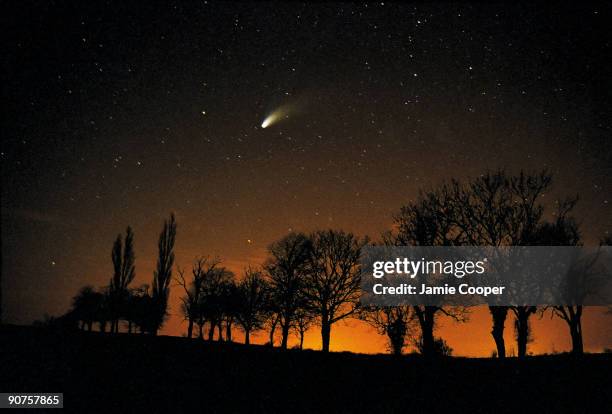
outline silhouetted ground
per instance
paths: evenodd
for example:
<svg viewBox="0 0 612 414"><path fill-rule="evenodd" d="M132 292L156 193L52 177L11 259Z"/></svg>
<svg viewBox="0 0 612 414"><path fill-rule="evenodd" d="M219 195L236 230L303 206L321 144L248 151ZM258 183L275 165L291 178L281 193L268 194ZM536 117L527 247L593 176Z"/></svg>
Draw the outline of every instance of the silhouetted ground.
<svg viewBox="0 0 612 414"><path fill-rule="evenodd" d="M324 354L316 351L282 351L265 347L208 343L184 338L49 332L42 329L0 326L0 392L63 392L65 409L75 412L189 412L434 412L438 411L495 413L554 412L603 412L611 406L610 386L612 355L588 355L579 359L561 355L529 358L525 361L455 358L427 361L415 356L396 358L385 355L363 355L347 353Z"/></svg>

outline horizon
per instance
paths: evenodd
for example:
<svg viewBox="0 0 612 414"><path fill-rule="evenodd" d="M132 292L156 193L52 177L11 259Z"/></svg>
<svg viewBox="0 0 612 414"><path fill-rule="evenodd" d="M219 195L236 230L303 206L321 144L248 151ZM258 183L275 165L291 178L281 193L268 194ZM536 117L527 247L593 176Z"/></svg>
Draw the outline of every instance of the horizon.
<svg viewBox="0 0 612 414"><path fill-rule="evenodd" d="M437 324L435 335L445 339L453 350L453 356L488 358L495 349L495 344L490 334L491 320L489 311L486 305L469 306L469 318L467 322L459 323L443 317ZM332 352L341 352L345 351L368 354L382 354L389 353L389 345L387 339L364 321L350 318L334 325L330 347ZM552 354L571 351L571 340L565 323L547 312L532 319L534 340L529 345L529 353L533 355ZM583 318L583 332L586 352L596 353L607 352L612 344L612 328L609 311L605 306L585 306ZM178 312L180 297L184 293L172 280L168 318L160 331L161 335L181 337L186 336L187 322ZM150 286L151 280L155 266L155 256L146 262L149 267L148 272L143 272L139 265L138 254L138 233L135 229L136 265L136 276L130 287L135 288L145 284ZM238 280L243 278L245 269L249 267L261 267L266 257L263 249L261 258L250 261L221 260L220 265L233 272ZM320 327L315 325L308 329L305 338L304 349L321 350ZM510 320L506 324L504 336L510 357L516 354L516 342ZM109 247L107 270L108 275L105 281L102 272L97 280L101 283L84 283L80 286L91 285L95 288L106 288L112 274L112 266ZM251 333L251 343L263 345L269 342L268 333L264 331ZM77 290L62 303L58 303L60 309L54 314L45 312L48 316L57 317L70 310L70 298L76 294ZM232 341L239 343L244 341L244 333L240 328L232 327ZM415 332L409 332L405 353L410 353L416 351L413 343ZM189 272L192 261L184 264L177 259L173 271L175 276L178 266ZM292 333L289 340L289 347L296 346L299 341L296 335ZM29 320L16 322L27 325L37 320L43 320L45 315ZM179 245L181 224L177 218L178 225L177 238ZM121 324L121 332L127 332L127 325L125 321ZM465 341L464 332L470 332L470 341ZM151 241L150 251L155 249L155 243ZM277 331L276 338L277 346L280 339ZM178 250L177 257L183 256Z"/></svg>

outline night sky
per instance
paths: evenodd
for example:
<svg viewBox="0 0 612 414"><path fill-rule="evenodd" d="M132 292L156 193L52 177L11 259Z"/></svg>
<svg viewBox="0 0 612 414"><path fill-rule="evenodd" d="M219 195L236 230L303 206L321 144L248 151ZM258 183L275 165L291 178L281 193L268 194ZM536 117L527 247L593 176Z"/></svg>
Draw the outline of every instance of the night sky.
<svg viewBox="0 0 612 414"><path fill-rule="evenodd" d="M473 177L490 169L505 168L509 171L549 169L554 175L554 191L544 202L579 193L581 199L576 211L586 243L595 243L612 230L612 40L610 7L581 2L568 8L518 5L403 5L373 2L365 5L185 2L157 6L144 2L39 2L5 2L2 7L4 34L2 153L2 248L3 320L26 324L46 313L58 315L66 311L74 294L83 285L105 286L112 273L110 254L113 240L129 223L135 230L137 284L150 283L156 258L156 241L164 219L173 210L178 217L177 263L188 268L196 255L218 255L237 274L246 266L262 264L268 244L292 231L337 228L376 238L391 226L393 213L423 190L451 178ZM458 353L488 355L493 347L486 309L475 310L470 344L449 321L441 331ZM356 321L332 331L332 349L384 352L384 340ZM536 323L534 350L547 351L570 346L565 325L547 319ZM586 350L612 345L609 320L593 310L584 317ZM174 288L166 333L179 335L185 331L178 315L178 288ZM317 331L307 334L308 346L321 346ZM262 122L271 114L280 115L264 129Z"/></svg>

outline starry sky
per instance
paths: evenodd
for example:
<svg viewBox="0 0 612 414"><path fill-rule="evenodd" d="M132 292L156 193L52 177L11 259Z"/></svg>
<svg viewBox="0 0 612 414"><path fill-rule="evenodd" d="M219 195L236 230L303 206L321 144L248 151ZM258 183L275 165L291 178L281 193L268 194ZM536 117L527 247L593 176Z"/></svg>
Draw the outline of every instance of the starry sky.
<svg viewBox="0 0 612 414"><path fill-rule="evenodd" d="M219 255L228 267L240 274L246 265L262 264L269 243L291 232L335 227L377 239L392 224L392 215L422 190L448 179L475 176L489 169L505 168L511 172L548 168L554 175L554 190L546 200L578 193L581 198L576 212L587 244L612 232L612 78L608 61L612 58L611 10L609 6L581 3L569 6L521 5L338 4L198 2L96 2L23 1L3 4L4 35L2 151L2 254L3 320L20 324L67 311L71 298L82 285L104 286L112 274L110 255L113 240L129 223L135 230L137 284L150 283L155 262L157 236L165 217L173 210L178 219L177 262L184 268L198 255ZM460 355L488 355L493 348L486 309L475 309L472 325L477 332L469 344L451 324L440 329ZM332 349L384 352L384 340L358 322L350 322L332 332ZM586 349L599 349L612 343L609 321L594 309L585 316ZM543 352L570 346L564 325L540 320L534 347ZM178 291L175 287L165 333L179 335L185 330L178 315ZM307 336L307 345L317 348L321 341L315 331ZM264 129L262 122L272 113L283 114Z"/></svg>

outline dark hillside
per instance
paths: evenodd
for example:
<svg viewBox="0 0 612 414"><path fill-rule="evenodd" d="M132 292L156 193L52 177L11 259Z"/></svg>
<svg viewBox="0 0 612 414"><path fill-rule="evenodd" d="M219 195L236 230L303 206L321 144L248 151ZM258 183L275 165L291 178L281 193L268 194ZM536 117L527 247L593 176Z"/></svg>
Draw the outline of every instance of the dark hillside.
<svg viewBox="0 0 612 414"><path fill-rule="evenodd" d="M452 410L476 412L597 412L610 405L611 399L608 389L612 364L612 355L588 355L580 359L563 356L535 357L522 361L454 358L429 361L410 355L400 359L385 355L362 355L346 353L325 354L313 351L282 351L265 347L205 343L181 338L51 332L27 328L3 327L1 333L0 351L2 372L0 383L2 391L64 392L64 406L72 412L104 411L125 412L138 408L158 412L233 412L240 411L263 412L424 412Z"/></svg>

